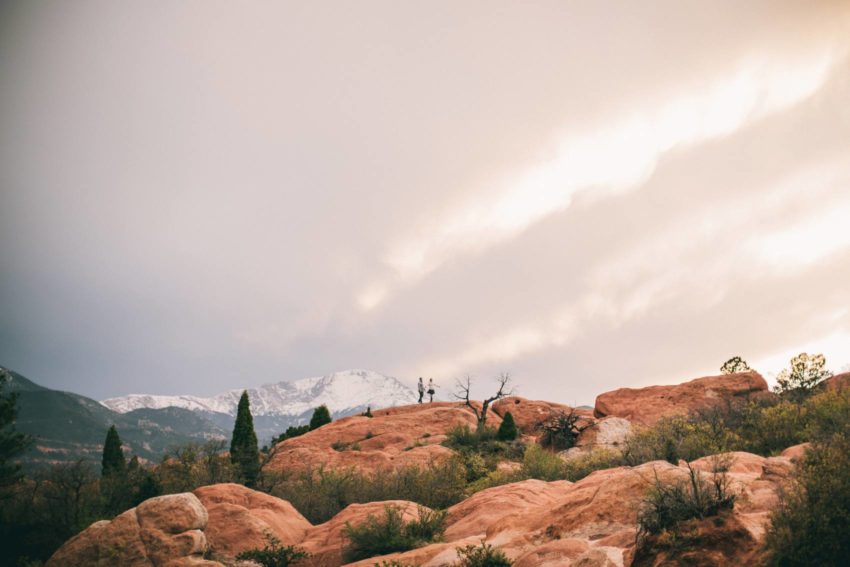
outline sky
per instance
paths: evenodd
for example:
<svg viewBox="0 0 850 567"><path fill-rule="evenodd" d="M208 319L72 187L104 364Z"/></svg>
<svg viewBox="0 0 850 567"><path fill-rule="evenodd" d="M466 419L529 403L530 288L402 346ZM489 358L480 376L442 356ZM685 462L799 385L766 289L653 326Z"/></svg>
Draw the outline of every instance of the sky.
<svg viewBox="0 0 850 567"><path fill-rule="evenodd" d="M212 395L224 390L365 367L413 384L418 376L433 377L446 395L457 377L472 375L477 395L491 392L494 375L510 371L520 396L580 404L609 389L679 382L714 373L735 354L769 377L800 351L822 352L835 372L850 365L850 3L814 1L482 2L3 2L0 6L0 363L44 385L101 398L132 393Z"/></svg>

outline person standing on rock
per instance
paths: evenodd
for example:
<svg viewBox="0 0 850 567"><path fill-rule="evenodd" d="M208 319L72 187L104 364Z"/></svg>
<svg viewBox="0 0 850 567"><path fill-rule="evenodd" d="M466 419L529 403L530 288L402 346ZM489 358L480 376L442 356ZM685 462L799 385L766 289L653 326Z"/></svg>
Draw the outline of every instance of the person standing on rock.
<svg viewBox="0 0 850 567"><path fill-rule="evenodd" d="M423 382L423 378L419 377L418 385L418 389L419 397L418 403L423 403L423 399L425 392L425 388Z"/></svg>
<svg viewBox="0 0 850 567"><path fill-rule="evenodd" d="M433 403L433 399L435 392L436 385L435 384L433 378L430 378L429 381L428 389L427 393L428 393L430 398L429 403Z"/></svg>

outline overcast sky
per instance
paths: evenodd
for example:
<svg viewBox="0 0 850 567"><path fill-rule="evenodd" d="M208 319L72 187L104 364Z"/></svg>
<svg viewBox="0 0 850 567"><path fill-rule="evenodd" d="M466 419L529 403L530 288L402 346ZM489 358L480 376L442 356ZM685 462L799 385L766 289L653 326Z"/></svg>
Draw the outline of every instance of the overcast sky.
<svg viewBox="0 0 850 567"><path fill-rule="evenodd" d="M120 2L2 2L0 13L0 362L45 385L101 398L129 393L216 393L222 390L361 367L412 381L432 375L445 388L468 372L484 387L501 370L514 374L520 395L582 404L615 387L677 382L716 372L723 361L739 353L764 374L777 371L800 350L824 352L833 371L850 364L850 2L607 2Z"/></svg>

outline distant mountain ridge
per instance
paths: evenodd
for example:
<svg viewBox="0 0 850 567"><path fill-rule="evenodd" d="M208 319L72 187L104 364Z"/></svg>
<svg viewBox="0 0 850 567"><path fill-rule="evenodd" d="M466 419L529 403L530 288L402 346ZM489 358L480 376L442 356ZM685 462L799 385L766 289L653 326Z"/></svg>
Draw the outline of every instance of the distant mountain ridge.
<svg viewBox="0 0 850 567"><path fill-rule="evenodd" d="M18 393L18 414L15 425L18 430L33 437L33 445L22 457L22 462L27 466L84 460L99 462L107 429L115 425L129 454L135 454L147 460L159 460L169 448L194 442L198 443L213 439L227 439L229 432L195 412L175 407L155 409L142 408L122 414L111 410L94 400L78 394L49 389L35 383L16 372L0 367L0 378L7 380L6 389Z"/></svg>
<svg viewBox="0 0 850 567"><path fill-rule="evenodd" d="M237 404L243 390L247 390L250 398L252 414L256 416L293 416L300 415L322 404L327 405L332 412L344 412L368 407L386 407L417 402L417 396L413 390L394 378L367 370L347 370L320 377L307 378L294 381L283 381L254 388L243 388L235 389L207 398L188 395L177 396L137 394L111 398L101 401L103 405L117 412L122 413L142 408L160 409L167 407L179 407L195 411L220 413L235 416Z"/></svg>
<svg viewBox="0 0 850 567"><path fill-rule="evenodd" d="M172 407L189 410L224 429L232 428L239 398L244 389L248 391L257 434L262 443L284 431L288 426L306 423L315 407L325 404L335 418L362 412L369 407L375 409L416 403L418 396L413 390L395 378L368 370L356 369L337 372L325 376L273 383L254 388L234 389L211 397L134 394L106 399L101 402L105 407L122 414L142 409L161 409Z"/></svg>

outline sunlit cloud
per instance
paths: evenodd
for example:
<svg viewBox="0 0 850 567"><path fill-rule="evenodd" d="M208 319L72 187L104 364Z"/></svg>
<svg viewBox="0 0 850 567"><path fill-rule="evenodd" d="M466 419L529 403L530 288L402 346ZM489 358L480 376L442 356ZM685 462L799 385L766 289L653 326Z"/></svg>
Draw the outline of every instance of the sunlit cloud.
<svg viewBox="0 0 850 567"><path fill-rule="evenodd" d="M386 259L392 275L371 285L356 298L361 309L372 309L388 296L392 286L414 281L426 275L448 260L461 254L482 250L516 235L534 223L569 206L576 193L588 188L607 194L636 188L650 176L663 154L677 147L691 145L732 133L747 123L788 108L813 94L824 84L833 60L831 51L821 51L796 61L749 60L739 65L735 72L721 80L671 99L658 107L635 112L582 134L568 136L560 144L552 159L521 173L495 194L474 194L465 206L450 211L426 226L419 234L408 237L390 251Z"/></svg>
<svg viewBox="0 0 850 567"><path fill-rule="evenodd" d="M685 290L698 291L702 308L707 309L722 301L729 286L735 285L742 266L755 266L766 260L790 268L801 269L850 245L845 223L850 216L850 200L831 205L827 213L816 207L812 215L779 231L751 239L748 246L724 248L725 253L709 262L695 251L730 234L743 234L754 221L754 213L761 204L767 216L794 208L801 198L819 199L844 178L845 164L819 163L804 168L771 188L767 196L745 193L734 199L696 210L686 217L677 219L657 233L633 243L631 247L613 253L585 276L586 291L579 297L554 309L549 318L520 324L485 337L475 337L469 344L453 353L421 362L430 374L443 377L459 375L469 368L495 361L503 363L549 349L563 347L578 337L591 324L614 330L644 316ZM808 348L823 348L838 360L850 359L850 340L843 341L844 333L812 341ZM780 370L790 357L786 351L762 359L757 369ZM848 311L844 310L835 314L831 322L840 321Z"/></svg>
<svg viewBox="0 0 850 567"><path fill-rule="evenodd" d="M762 262L777 270L784 271L794 271L804 269L808 266L842 250L850 247L850 230L847 223L850 218L850 198L844 201L832 204L825 210L818 209L797 223L782 230L757 237L750 241L749 245L755 257Z"/></svg>

